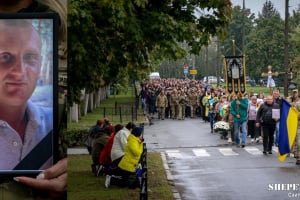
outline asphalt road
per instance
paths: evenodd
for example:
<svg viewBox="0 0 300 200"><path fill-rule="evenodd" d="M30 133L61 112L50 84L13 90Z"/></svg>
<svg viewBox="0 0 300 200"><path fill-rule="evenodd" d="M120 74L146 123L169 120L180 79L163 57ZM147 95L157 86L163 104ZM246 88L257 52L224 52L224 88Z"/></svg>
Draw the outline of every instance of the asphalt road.
<svg viewBox="0 0 300 200"><path fill-rule="evenodd" d="M249 139L245 148L241 148L228 144L226 140L222 140L218 133L210 134L209 124L204 122L200 119L173 120L167 119L159 121L155 118L153 126L145 125L144 136L148 151L155 151L162 152L163 157L166 158L167 168L173 179L175 189L180 194L178 199L189 200L251 200L258 199L269 200L300 199L300 167L295 165L295 158L289 157L283 164L277 160L277 149L273 147L273 154L265 156L262 152L262 143L256 144L252 144Z"/></svg>

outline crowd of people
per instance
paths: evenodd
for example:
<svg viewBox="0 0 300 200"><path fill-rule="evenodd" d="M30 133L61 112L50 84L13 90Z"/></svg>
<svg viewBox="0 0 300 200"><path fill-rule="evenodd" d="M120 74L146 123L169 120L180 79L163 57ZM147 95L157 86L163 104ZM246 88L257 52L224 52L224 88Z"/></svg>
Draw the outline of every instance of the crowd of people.
<svg viewBox="0 0 300 200"><path fill-rule="evenodd" d="M281 97L279 90L270 90L272 94L265 94L262 92L256 93L252 90L243 94L228 94L225 87L220 86L216 87L211 84L203 82L199 80L181 79L150 79L141 84L142 89L139 95L142 103L142 107L148 114L151 123L156 113L159 120L169 119L178 120L183 120L187 118L199 118L206 122L210 122L210 132L212 133L216 131L220 132L223 138L228 140L228 142L243 148L245 147L247 138L250 138L252 143L263 141L263 154L272 154L272 146L278 147L279 133L280 110L282 103L282 99L285 99L300 112L300 102L297 89L293 90L291 97ZM296 164L300 164L299 152L297 146L299 146L300 137L298 132L294 147L294 154L297 159ZM224 124L226 124L228 128L224 128Z"/></svg>
<svg viewBox="0 0 300 200"><path fill-rule="evenodd" d="M251 143L257 143L262 142L263 148L263 155L272 154L272 148L279 145L279 134L280 112L282 102L284 98L293 106L300 111L300 101L297 88L292 91L292 97L282 98L278 90L272 90L272 94L266 95L262 92L256 94L251 90L249 93L227 94L226 89L222 87L217 87L200 81L187 79L183 80L175 79L153 79L144 81L139 96L141 99L143 109L150 119L156 118L159 120L171 119L172 120L184 120L188 118L194 119L197 118L209 123L211 133L218 132L230 143L242 148L246 147L247 138L251 139ZM143 127L139 127L131 122L124 126L120 124L113 126L108 119L105 118L97 121L95 125L91 127L86 144L92 157L92 172L97 176L100 174L106 174L105 184L107 188L111 185L126 186L130 188L136 188L140 184L138 174L139 164L143 149ZM296 164L300 165L299 150L299 144L300 138L298 133L293 150L296 160Z"/></svg>
<svg viewBox="0 0 300 200"><path fill-rule="evenodd" d="M86 141L86 145L92 157L92 172L97 176L104 174L106 175L105 184L107 188L112 184L122 187L137 188L140 184L139 164L143 149L143 127L137 126L131 122L128 123L124 126L120 124L112 125L108 119L104 118L105 119L97 120L95 125L91 127Z"/></svg>

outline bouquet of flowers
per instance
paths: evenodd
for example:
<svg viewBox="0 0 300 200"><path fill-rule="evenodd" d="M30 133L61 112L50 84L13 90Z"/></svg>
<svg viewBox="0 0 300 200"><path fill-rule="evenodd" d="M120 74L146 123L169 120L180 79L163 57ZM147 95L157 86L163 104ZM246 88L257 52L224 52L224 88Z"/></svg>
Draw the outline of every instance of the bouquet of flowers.
<svg viewBox="0 0 300 200"><path fill-rule="evenodd" d="M230 126L228 122L223 121L219 121L215 123L214 122L213 129L216 131L226 131L230 130Z"/></svg>

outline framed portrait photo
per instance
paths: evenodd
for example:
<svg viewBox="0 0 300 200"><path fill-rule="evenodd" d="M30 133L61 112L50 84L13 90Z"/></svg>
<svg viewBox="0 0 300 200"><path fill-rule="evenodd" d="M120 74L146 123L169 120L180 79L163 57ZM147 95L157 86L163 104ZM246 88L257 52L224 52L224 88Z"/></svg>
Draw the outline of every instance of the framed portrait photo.
<svg viewBox="0 0 300 200"><path fill-rule="evenodd" d="M0 14L0 123L0 177L14 177L20 175L34 176L53 165L57 161L58 151L58 32L59 18L56 13L17 13L13 14Z"/></svg>

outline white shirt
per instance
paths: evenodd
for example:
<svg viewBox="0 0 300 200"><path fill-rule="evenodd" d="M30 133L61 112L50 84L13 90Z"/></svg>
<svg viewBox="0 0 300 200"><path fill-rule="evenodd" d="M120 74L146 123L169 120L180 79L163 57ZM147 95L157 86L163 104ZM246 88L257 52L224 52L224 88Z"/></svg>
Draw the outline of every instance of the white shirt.
<svg viewBox="0 0 300 200"><path fill-rule="evenodd" d="M111 157L112 161L113 161L123 156L124 155L125 147L127 143L127 139L130 133L130 131L125 127L124 127L119 131L118 131L114 139L111 151Z"/></svg>
<svg viewBox="0 0 300 200"><path fill-rule="evenodd" d="M53 112L52 108L42 107L37 106L33 104L30 100L27 105L27 111L28 121L24 137L24 142L19 135L6 121L0 120L0 170L10 170L14 168L36 145L53 129Z"/></svg>

